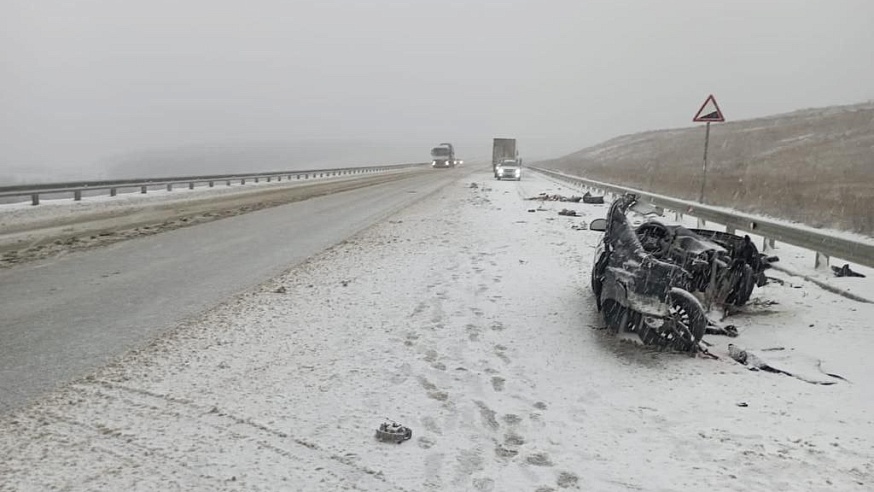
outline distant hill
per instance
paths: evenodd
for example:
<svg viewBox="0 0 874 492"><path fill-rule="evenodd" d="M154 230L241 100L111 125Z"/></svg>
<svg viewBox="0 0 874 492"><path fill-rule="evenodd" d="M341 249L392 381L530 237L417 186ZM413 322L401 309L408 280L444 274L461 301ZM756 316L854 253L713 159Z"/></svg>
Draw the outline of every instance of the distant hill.
<svg viewBox="0 0 874 492"><path fill-rule="evenodd" d="M711 133L705 201L711 204L793 220L814 226L841 229L874 236L874 102L863 104L804 110L756 119L711 125ZM697 200L701 184L705 128L703 124L693 128L654 131L622 136L560 158L538 163L542 167L686 199Z"/></svg>

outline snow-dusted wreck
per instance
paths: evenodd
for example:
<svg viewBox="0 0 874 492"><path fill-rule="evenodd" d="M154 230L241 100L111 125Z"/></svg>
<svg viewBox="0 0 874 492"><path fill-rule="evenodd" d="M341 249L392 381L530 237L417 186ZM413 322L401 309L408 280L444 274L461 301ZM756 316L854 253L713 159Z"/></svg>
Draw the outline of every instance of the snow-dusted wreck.
<svg viewBox="0 0 874 492"><path fill-rule="evenodd" d="M676 225L666 225L651 219L634 229L625 214L636 202L636 196L629 194L619 198L612 203L606 219L596 219L590 226L590 230L605 231L597 251L591 281L598 308L603 314L608 328L615 332L636 332L644 343L677 350L695 352L709 324L702 303L721 306L746 304L755 286L762 286L767 280L763 272L778 258L760 254L749 238L712 230L690 229Z"/></svg>

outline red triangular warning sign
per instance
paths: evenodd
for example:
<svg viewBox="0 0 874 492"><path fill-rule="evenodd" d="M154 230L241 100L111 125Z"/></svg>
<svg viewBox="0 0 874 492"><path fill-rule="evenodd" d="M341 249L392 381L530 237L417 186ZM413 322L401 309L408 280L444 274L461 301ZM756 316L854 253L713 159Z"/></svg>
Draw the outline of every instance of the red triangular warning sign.
<svg viewBox="0 0 874 492"><path fill-rule="evenodd" d="M724 122L725 120L723 115L713 95L709 95L696 114L693 119L693 122Z"/></svg>

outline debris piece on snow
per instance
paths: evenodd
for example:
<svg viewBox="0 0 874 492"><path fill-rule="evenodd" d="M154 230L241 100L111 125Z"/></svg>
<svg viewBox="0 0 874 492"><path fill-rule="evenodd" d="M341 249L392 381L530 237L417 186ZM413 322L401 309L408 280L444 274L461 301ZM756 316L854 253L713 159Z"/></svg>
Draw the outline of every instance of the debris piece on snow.
<svg viewBox="0 0 874 492"><path fill-rule="evenodd" d="M557 213L559 214L557 215L566 216L570 216L577 217L578 215L576 211L574 210L567 209L563 209Z"/></svg>
<svg viewBox="0 0 874 492"><path fill-rule="evenodd" d="M571 226L572 230L579 230L581 231L588 230L588 225L585 223L581 223Z"/></svg>
<svg viewBox="0 0 874 492"><path fill-rule="evenodd" d="M281 294L285 294L287 291L286 287L285 286L281 286L274 290L275 293Z"/></svg>
<svg viewBox="0 0 874 492"><path fill-rule="evenodd" d="M824 385L832 385L837 383L831 381L823 381L812 379L775 367L754 354L732 344L728 345L729 356L736 361L746 366L751 370L756 371L763 371L790 376L800 380L811 384ZM839 376L823 372L820 366L819 370L828 376L839 379L844 379Z"/></svg>
<svg viewBox="0 0 874 492"><path fill-rule="evenodd" d="M399 444L407 440L411 439L412 435L411 429L387 418L387 422L382 423L378 428L375 435L378 440L385 442L391 442Z"/></svg>
<svg viewBox="0 0 874 492"><path fill-rule="evenodd" d="M739 335L737 328L733 325L723 325L708 319L708 323L705 329L706 334L727 336L733 338Z"/></svg>
<svg viewBox="0 0 874 492"><path fill-rule="evenodd" d="M749 406L746 402L740 402L736 404L738 407L742 407L745 408Z"/></svg>
<svg viewBox="0 0 874 492"><path fill-rule="evenodd" d="M473 182L471 184L470 182L469 188L474 189L475 189L479 187L477 183Z"/></svg>
<svg viewBox="0 0 874 492"><path fill-rule="evenodd" d="M836 277L858 277L865 278L865 275L851 270L849 264L845 264L841 267L832 266L831 267Z"/></svg>
<svg viewBox="0 0 874 492"><path fill-rule="evenodd" d="M568 202L572 202L577 203L581 201L582 197L577 196L567 197L559 194L555 194L551 195L544 193L540 193L538 196L526 198L525 200L553 201Z"/></svg>
<svg viewBox="0 0 874 492"><path fill-rule="evenodd" d="M604 196L593 196L590 192L586 192L583 197L583 203L590 204L604 204Z"/></svg>

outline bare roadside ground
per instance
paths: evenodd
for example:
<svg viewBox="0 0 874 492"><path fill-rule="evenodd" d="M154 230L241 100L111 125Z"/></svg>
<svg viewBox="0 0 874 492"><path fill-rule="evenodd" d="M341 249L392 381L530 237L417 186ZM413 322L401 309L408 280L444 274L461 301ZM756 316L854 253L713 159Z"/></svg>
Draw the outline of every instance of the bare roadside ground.
<svg viewBox="0 0 874 492"><path fill-rule="evenodd" d="M129 239L149 235L321 196L404 179L422 172L422 170L403 170L372 176L299 183L295 182L283 185L258 187L221 193L197 192L194 196L180 192L171 197L132 204L119 200L115 203L104 201L98 203L78 202L82 207L65 207L61 210L51 210L50 205L40 205L41 209L10 208L5 211L0 208L0 268L106 245Z"/></svg>
<svg viewBox="0 0 874 492"><path fill-rule="evenodd" d="M710 204L796 221L815 227L838 229L874 236L874 210L870 205L874 195L874 168L871 164L874 153L874 103L806 110L756 119L713 125L711 131L705 201ZM576 175L685 199L697 199L701 187L704 127L652 131L623 136L541 164L545 167Z"/></svg>

